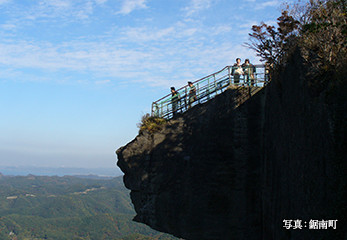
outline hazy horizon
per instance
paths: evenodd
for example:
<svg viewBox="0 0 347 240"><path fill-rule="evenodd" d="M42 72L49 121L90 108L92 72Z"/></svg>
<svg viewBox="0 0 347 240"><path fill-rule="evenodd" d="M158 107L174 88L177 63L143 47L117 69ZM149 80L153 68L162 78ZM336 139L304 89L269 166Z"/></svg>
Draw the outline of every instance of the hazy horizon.
<svg viewBox="0 0 347 240"><path fill-rule="evenodd" d="M0 166L0 173L4 175L11 176L26 176L30 174L32 175L47 176L53 176L76 175L95 175L100 176L115 177L122 176L123 174L118 167L114 166L114 168L79 168L63 167L57 168L51 167L19 166Z"/></svg>

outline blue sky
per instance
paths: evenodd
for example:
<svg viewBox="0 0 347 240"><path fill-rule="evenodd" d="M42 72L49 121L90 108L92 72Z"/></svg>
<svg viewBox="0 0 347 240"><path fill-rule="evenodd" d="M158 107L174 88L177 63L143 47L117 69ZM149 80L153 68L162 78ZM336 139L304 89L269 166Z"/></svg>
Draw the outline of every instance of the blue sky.
<svg viewBox="0 0 347 240"><path fill-rule="evenodd" d="M233 63L236 57L249 58L255 63L259 62L252 51L241 45L247 41L251 26L262 21L273 25L280 14L282 0L246 0L242 1L224 0L0 0L0 103L1 107L0 130L0 166L21 166L78 167L93 168L97 167L114 168L117 160L114 151L134 138L138 131L136 126L142 115L150 111L151 103L169 92L171 86L181 87L189 80L196 80Z"/></svg>

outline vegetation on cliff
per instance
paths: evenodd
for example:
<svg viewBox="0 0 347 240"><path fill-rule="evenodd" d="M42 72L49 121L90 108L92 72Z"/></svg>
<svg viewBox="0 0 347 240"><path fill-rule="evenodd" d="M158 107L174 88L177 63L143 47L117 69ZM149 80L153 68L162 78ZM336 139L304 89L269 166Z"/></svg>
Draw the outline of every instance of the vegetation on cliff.
<svg viewBox="0 0 347 240"><path fill-rule="evenodd" d="M149 133L153 133L158 131L162 129L162 128L166 123L167 122L164 118L160 117L152 116L148 113L144 115L143 115L141 119L141 122L137 124L137 125L139 129L139 133L141 133L144 131L148 131Z"/></svg>
<svg viewBox="0 0 347 240"><path fill-rule="evenodd" d="M257 55L276 70L280 71L281 67L286 64L288 59L296 48L301 49L301 54L305 61L308 71L309 84L317 89L321 90L325 89L331 80L342 81L347 72L347 40L347 25L346 0L311 0L306 4L299 3L285 6L281 16L277 19L278 28L264 23L260 25L254 25L250 34L250 43L246 43L247 46L256 51Z"/></svg>

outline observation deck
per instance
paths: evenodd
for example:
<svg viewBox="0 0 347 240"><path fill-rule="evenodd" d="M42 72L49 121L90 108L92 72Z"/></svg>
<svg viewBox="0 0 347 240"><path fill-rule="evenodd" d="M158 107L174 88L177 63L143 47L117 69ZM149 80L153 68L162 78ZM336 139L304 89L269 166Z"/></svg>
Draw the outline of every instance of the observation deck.
<svg viewBox="0 0 347 240"><path fill-rule="evenodd" d="M244 74L237 74L235 66L226 66L221 70L193 82L193 88L187 85L186 85L176 90L179 94L174 96L170 93L163 97L152 103L151 116L157 117L161 117L166 119L170 119L177 114L183 113L194 106L208 101L218 95L222 93L229 88L241 91L247 89L248 93L247 97L243 94L243 99L240 99L240 104L246 100L267 85L270 80L269 73L269 69L264 65L250 65L242 67Z"/></svg>

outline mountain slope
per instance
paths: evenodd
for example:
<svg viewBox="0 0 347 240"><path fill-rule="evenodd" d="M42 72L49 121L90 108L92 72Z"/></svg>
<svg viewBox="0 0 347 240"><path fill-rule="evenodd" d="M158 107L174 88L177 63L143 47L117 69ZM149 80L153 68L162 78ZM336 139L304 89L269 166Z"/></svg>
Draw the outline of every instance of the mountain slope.
<svg viewBox="0 0 347 240"><path fill-rule="evenodd" d="M116 178L109 180L84 179L80 178L67 176L63 177L50 177L29 175L25 177L11 177L3 176L0 180L0 239L88 239L165 239L175 239L174 237L153 231L147 226L133 222L132 219L135 213L129 198L129 192L124 187L121 178Z"/></svg>

